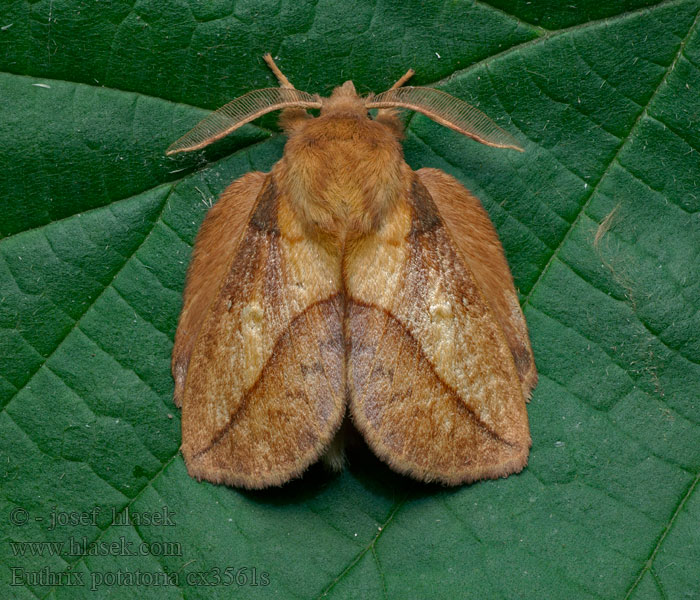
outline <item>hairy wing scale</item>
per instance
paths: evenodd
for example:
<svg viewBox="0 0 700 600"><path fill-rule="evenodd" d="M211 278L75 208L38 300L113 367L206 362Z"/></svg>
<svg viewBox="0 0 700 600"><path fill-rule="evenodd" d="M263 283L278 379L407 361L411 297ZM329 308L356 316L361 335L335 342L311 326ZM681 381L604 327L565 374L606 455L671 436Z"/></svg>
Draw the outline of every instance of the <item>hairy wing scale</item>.
<svg viewBox="0 0 700 600"><path fill-rule="evenodd" d="M197 340L188 372L183 411L183 452L192 475L254 488L279 483L299 473L320 455L340 423L344 409L343 353L341 323L337 316L339 267L319 247L295 230L298 225L290 214L286 213L270 183L261 195L258 207L221 293ZM328 339L318 340L318 323L323 323ZM315 340L316 351L307 343ZM312 367L320 363L321 371ZM327 346L321 354L321 343ZM317 327L310 331L313 320Z"/></svg>
<svg viewBox="0 0 700 600"><path fill-rule="evenodd" d="M347 368L364 371L365 384L382 370L385 376L376 382L383 391L367 398L368 387L349 385L354 416L375 402L391 418L382 420L372 433L368 422L361 428L378 454L403 471L423 479L461 480L503 474L498 465L471 469L458 444L465 436L457 436L460 418L472 421L473 429L486 435L481 445L524 446L523 428L506 422L505 437L497 432L504 422L503 405L494 415L479 379L470 377L475 359L468 354L450 362L445 355L459 337L459 348L466 348L464 330L433 325L431 318L450 317L453 306L464 312L469 321L483 317L487 310L454 250L434 208L415 203L404 202L397 210L397 218L371 239L362 240L344 259L342 271L346 284L345 345L372 352L368 367L350 351ZM252 218L247 236L219 300L231 309L233 302L243 300L236 319L229 323L229 344L217 351L231 354L237 347L244 353L243 372L255 372L254 384L234 368L226 379L228 400L207 397L207 388L213 384L216 373L199 374L186 392L185 410L194 403L205 403L209 411L209 430L216 432L208 442L185 440L183 416L183 449L189 466L222 441L246 411L243 401L255 388L285 334L299 370L303 400L310 415L321 391L317 381L312 390L307 380L308 369L322 372L326 394L335 395L320 337L334 339L327 316L320 319L323 335L312 335L314 351L299 347L296 330L309 334L313 326L308 292L298 293L299 282L293 280L291 265L297 267L296 277L307 267L333 270L327 255L318 265L319 249L294 228L299 225L287 215L288 235L280 237L277 228L260 229ZM264 484L283 481L303 470L309 461L295 461L293 446L277 461L268 455L262 460L249 459L273 472ZM256 487L251 477L230 473L220 459L218 465L206 464L197 476ZM197 365L206 365L222 335L211 322L196 345ZM318 289L314 290L316 304L330 302L330 313L340 319L340 281L331 289L321 290L325 274L314 273ZM455 396L447 407L430 403L431 388L418 377L427 367L442 386L442 395ZM246 309L257 319L267 342L264 354L244 334ZM512 358L491 328L472 324L466 328L486 337L505 366ZM359 337L352 328L352 318L366 300L369 319ZM312 422L316 440L330 440L324 424L337 429L339 417L322 424ZM411 372L407 391L404 382L394 383L393 376L398 368ZM425 446L424 437L444 440L446 431L448 440L441 445ZM424 449L425 458L418 464L412 454L417 446ZM514 376L507 368L495 377L502 382ZM404 418L393 406L414 406ZM335 398L335 412L342 418L343 402ZM309 354L317 359L309 367L300 361ZM322 449L320 441L308 459L317 458ZM385 353L394 354L388 365L379 362ZM439 332L453 336L452 343L445 344ZM393 392L395 385L406 392L400 398ZM397 269L386 280L386 267ZM381 270L374 281L370 267ZM264 450L260 440L250 446ZM495 456L500 451L489 446L488 451ZM415 423L406 422L414 415L420 416ZM296 247L290 239L303 240ZM472 289L458 289L468 282ZM381 283L384 294L375 293ZM394 339L386 338L391 327ZM420 397L412 401L417 388ZM301 317L306 324L299 330Z"/></svg>
<svg viewBox="0 0 700 600"><path fill-rule="evenodd" d="M351 410L360 428L376 452L396 468L423 479L439 479L451 483L487 476L496 476L522 467L529 441L524 403L518 387L513 360L468 271L451 246L449 238L425 189L418 182L413 191L412 202L399 207L391 222L375 238L358 245L346 259L348 315L345 329L349 346L348 381L351 392ZM366 325L357 307L364 304L374 315L374 321L384 312L383 334L373 351L363 347L372 333L359 331ZM386 343L395 344L387 381L377 385L382 371L374 365L386 358ZM401 412L396 411L396 389L405 390L406 382L392 378L398 363L412 383L401 400ZM388 269L403 273L403 280L389 285L381 274ZM386 342L386 331L392 326L394 339ZM411 350L407 355L403 350L408 339ZM445 337L454 337L455 344L445 343ZM477 464L483 455L487 455L486 464ZM406 248L406 254L396 253L395 248ZM386 255L378 260L378 246ZM465 446L471 446L470 456L465 456ZM431 378L433 389L425 382ZM432 321L444 321L441 327Z"/></svg>

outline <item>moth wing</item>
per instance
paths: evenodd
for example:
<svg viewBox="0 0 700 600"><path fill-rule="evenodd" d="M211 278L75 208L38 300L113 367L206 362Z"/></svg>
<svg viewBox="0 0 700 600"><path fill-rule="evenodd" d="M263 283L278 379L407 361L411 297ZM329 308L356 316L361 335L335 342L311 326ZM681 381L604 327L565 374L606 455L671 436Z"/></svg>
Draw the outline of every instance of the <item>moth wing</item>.
<svg viewBox="0 0 700 600"><path fill-rule="evenodd" d="M468 264L463 260L430 195L419 175L414 176L411 189L377 232L357 241L345 258L347 378L352 418L372 449L395 469L421 480L455 484L502 476L522 470L527 461L530 439L525 401L514 361L504 335Z"/></svg>
<svg viewBox="0 0 700 600"><path fill-rule="evenodd" d="M183 296L183 306L178 324L172 355L172 371L175 383L174 403L181 408L187 371L195 340L212 303L218 294L240 243L267 174L260 172L250 172L228 186L216 203L208 212L200 228L195 242L193 254L187 274L187 279Z"/></svg>
<svg viewBox="0 0 700 600"><path fill-rule="evenodd" d="M342 329L342 298L340 290L340 258L307 237L270 174L265 181L224 279L204 318L193 346L184 386L182 424L182 451L191 476L253 489L280 484L301 473L324 452L339 427L345 411L344 347Z"/></svg>
<svg viewBox="0 0 700 600"><path fill-rule="evenodd" d="M512 354L525 398L529 399L537 381L537 373L525 318L519 303L512 276L497 234L485 210L478 199L473 195L453 177L438 169L423 168L417 171L417 175L430 194L462 260L466 262L476 282L487 299L502 330Z"/></svg>

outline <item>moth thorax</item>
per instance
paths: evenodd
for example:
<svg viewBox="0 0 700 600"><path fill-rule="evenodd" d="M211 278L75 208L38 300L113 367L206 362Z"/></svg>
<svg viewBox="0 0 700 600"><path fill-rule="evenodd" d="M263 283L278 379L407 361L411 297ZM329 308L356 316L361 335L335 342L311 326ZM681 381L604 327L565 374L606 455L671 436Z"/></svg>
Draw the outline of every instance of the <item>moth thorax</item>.
<svg viewBox="0 0 700 600"><path fill-rule="evenodd" d="M397 144L354 138L315 140L311 145L295 148L294 156L284 162L291 202L297 213L310 229L342 239L366 234L378 228L404 188L406 166Z"/></svg>

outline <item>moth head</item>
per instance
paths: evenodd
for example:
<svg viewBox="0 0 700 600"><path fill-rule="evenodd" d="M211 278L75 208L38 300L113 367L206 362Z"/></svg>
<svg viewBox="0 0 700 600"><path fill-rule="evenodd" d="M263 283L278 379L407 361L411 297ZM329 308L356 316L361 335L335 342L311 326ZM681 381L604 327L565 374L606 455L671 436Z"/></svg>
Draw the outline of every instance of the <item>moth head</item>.
<svg viewBox="0 0 700 600"><path fill-rule="evenodd" d="M334 89L330 97L322 99L323 105L321 111L321 116L337 116L342 115L361 116L365 117L367 114L363 99L357 93L354 85L352 81L346 81L344 84Z"/></svg>

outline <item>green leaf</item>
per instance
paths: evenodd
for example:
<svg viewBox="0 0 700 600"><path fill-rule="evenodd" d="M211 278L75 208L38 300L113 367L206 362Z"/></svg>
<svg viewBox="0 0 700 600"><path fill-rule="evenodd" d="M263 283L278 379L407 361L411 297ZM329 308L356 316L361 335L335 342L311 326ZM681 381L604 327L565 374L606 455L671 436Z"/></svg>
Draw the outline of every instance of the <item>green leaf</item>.
<svg viewBox="0 0 700 600"><path fill-rule="evenodd" d="M3 597L276 598L688 598L700 596L700 442L700 4L699 0L542 2L304 2L149 0L84 3L76 0L7 1L0 8L0 165L0 579ZM455 175L483 201L502 237L529 325L541 380L529 406L533 445L528 467L519 475L452 489L421 485L392 473L366 451L357 450L343 474L331 476L318 466L284 488L254 493L197 482L187 475L180 453L180 411L173 406L169 361L192 242L207 209L229 182L252 169L267 170L281 157L284 142L272 118L246 127L204 152L170 159L164 149L210 110L251 89L275 84L260 55L269 50L297 88L324 94L351 77L361 92L383 91L411 66L418 85L434 85L478 106L521 141L525 154L483 147L418 115L409 118L404 148L411 167L435 166ZM143 522L155 510L166 522Z"/></svg>

